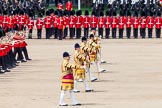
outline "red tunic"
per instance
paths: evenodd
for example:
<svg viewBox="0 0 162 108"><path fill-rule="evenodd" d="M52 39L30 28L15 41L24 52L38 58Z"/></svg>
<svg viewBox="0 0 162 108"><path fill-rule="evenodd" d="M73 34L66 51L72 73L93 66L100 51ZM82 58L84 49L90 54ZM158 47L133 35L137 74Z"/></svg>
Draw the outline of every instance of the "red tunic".
<svg viewBox="0 0 162 108"><path fill-rule="evenodd" d="M12 17L10 17L12 16L8 17L8 28L11 28L9 29L13 28L14 21Z"/></svg>
<svg viewBox="0 0 162 108"><path fill-rule="evenodd" d="M75 28L75 17L73 16L72 15L69 19L69 28Z"/></svg>
<svg viewBox="0 0 162 108"><path fill-rule="evenodd" d="M58 27L58 18L60 17L56 16L55 16L53 20L54 20L53 23L53 27L56 28Z"/></svg>
<svg viewBox="0 0 162 108"><path fill-rule="evenodd" d="M115 17L113 17L112 20L112 25L111 23L112 28L117 28L118 23L118 19Z"/></svg>
<svg viewBox="0 0 162 108"><path fill-rule="evenodd" d="M139 24L139 20L136 16L133 20L133 26L134 28L138 28Z"/></svg>
<svg viewBox="0 0 162 108"><path fill-rule="evenodd" d="M43 25L43 21L40 17L38 20L37 18L36 25L37 29L42 29Z"/></svg>
<svg viewBox="0 0 162 108"><path fill-rule="evenodd" d="M90 18L90 24L91 28L96 28L98 24L98 20L97 17L93 16Z"/></svg>
<svg viewBox="0 0 162 108"><path fill-rule="evenodd" d="M131 28L132 24L132 18L131 17L127 17L126 20L126 28Z"/></svg>
<svg viewBox="0 0 162 108"><path fill-rule="evenodd" d="M126 20L122 15L120 18L119 16L119 20L118 27L119 29L123 29L126 22Z"/></svg>
<svg viewBox="0 0 162 108"><path fill-rule="evenodd" d="M50 17L48 16L44 19L45 23L45 28L51 28L52 22Z"/></svg>
<svg viewBox="0 0 162 108"><path fill-rule="evenodd" d="M63 10L63 6L60 2L57 6L58 11L59 10Z"/></svg>
<svg viewBox="0 0 162 108"><path fill-rule="evenodd" d="M110 28L111 22L112 21L111 17L107 16L105 19L105 28Z"/></svg>
<svg viewBox="0 0 162 108"><path fill-rule="evenodd" d="M68 27L69 19L69 17L68 16L64 16L63 18L64 22L64 26L67 27Z"/></svg>
<svg viewBox="0 0 162 108"><path fill-rule="evenodd" d="M153 28L154 24L154 18L150 16L148 17L147 18L146 23L148 28Z"/></svg>
<svg viewBox="0 0 162 108"><path fill-rule="evenodd" d="M0 26L2 26L3 20L3 16L1 14L0 16Z"/></svg>
<svg viewBox="0 0 162 108"><path fill-rule="evenodd" d="M67 11L71 11L73 8L72 2L68 1L67 3L66 1L66 9Z"/></svg>
<svg viewBox="0 0 162 108"><path fill-rule="evenodd" d="M140 27L142 28L146 28L146 18L145 17L141 17L140 20Z"/></svg>
<svg viewBox="0 0 162 108"><path fill-rule="evenodd" d="M100 17L98 20L98 28L103 28L104 26L104 17Z"/></svg>
<svg viewBox="0 0 162 108"><path fill-rule="evenodd" d="M58 23L58 29L63 29L64 24L63 19L63 17L59 17L57 21Z"/></svg>
<svg viewBox="0 0 162 108"><path fill-rule="evenodd" d="M83 17L79 16L77 17L76 18L76 28L81 28L83 20Z"/></svg>
<svg viewBox="0 0 162 108"><path fill-rule="evenodd" d="M161 29L162 23L162 18L160 17L156 17L155 20L155 27L159 29L160 27Z"/></svg>
<svg viewBox="0 0 162 108"><path fill-rule="evenodd" d="M27 25L29 30L33 29L34 25L34 20L30 19L29 18L28 23Z"/></svg>
<svg viewBox="0 0 162 108"><path fill-rule="evenodd" d="M89 28L90 21L90 17L89 16L85 16L83 19L83 27L85 28Z"/></svg>
<svg viewBox="0 0 162 108"><path fill-rule="evenodd" d="M4 17L3 20L2 25L2 27L5 31L6 27L8 27L8 17Z"/></svg>

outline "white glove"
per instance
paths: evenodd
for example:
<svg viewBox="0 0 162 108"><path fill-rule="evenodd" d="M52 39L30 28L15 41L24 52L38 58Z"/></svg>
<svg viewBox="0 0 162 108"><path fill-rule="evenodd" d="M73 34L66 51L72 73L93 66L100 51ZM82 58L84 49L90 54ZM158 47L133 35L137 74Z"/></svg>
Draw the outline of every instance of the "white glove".
<svg viewBox="0 0 162 108"><path fill-rule="evenodd" d="M84 66L82 66L83 69L87 69L86 68L85 64Z"/></svg>

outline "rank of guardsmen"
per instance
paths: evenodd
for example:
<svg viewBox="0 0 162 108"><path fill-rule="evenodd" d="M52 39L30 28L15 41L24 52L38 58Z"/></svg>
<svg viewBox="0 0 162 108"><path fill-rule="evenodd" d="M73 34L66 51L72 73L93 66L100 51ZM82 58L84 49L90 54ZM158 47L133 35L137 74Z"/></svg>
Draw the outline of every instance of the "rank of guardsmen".
<svg viewBox="0 0 162 108"><path fill-rule="evenodd" d="M72 101L72 105L75 106L79 106L81 105L76 99L74 95L74 93L79 93L80 91L79 89L78 91L77 84L78 82L82 82L83 83L85 88L84 87L85 92L84 90L85 93L94 91L91 83L92 83L97 80L100 80L95 77L92 74L91 70L90 70L92 63L96 63L98 75L98 78L100 73L104 73L106 70L101 68L101 63L106 63L106 61L103 61L101 57L101 39L102 37L95 36L95 30L91 30L90 37L88 40L85 36L81 38L81 42L75 44L74 47L74 56L73 58L74 62L72 65L70 62L70 56L71 56L68 52L64 52L63 55L63 61L61 65L61 93L60 97L59 106L68 106L68 104L64 102L64 98L66 91L69 91Z"/></svg>
<svg viewBox="0 0 162 108"><path fill-rule="evenodd" d="M96 30L99 36L106 39L113 38L113 39L118 38L122 39L125 35L127 39L134 38L152 38L153 30L155 30L155 37L160 39L161 35L161 31L162 23L161 13L162 11L160 2L153 3L153 0L149 1L151 2L146 4L145 5L144 0L137 1L136 3L132 3L131 0L121 3L116 0L112 3L108 3L106 11L100 10L96 12L94 8L90 16L88 9L83 14L81 10L76 11L73 9L73 5L71 1L67 0L65 4L65 9L63 3L58 1L57 6L57 10L52 9L48 9L46 12L42 11L38 13L36 21L34 21L35 15L32 10L26 10L20 6L16 9L11 9L8 11L4 5L3 8L0 8L0 25L5 32L14 32L15 27L24 34L28 29L28 38L31 39L33 38L33 28L37 28L37 38L40 39L42 38L42 29L46 28L45 29L46 33L45 38L48 39L52 38L61 40L69 37L71 39L75 38L79 39L83 36L89 38L89 30ZM45 14L47 16L44 16L44 12Z"/></svg>
<svg viewBox="0 0 162 108"><path fill-rule="evenodd" d="M27 49L27 44L25 40L25 38L26 38L24 34L20 33L17 31L14 33L13 34L7 33L4 32L2 28L0 31L0 63L1 67L0 69L0 73L10 72L10 69L14 68L20 64L18 63L30 61L31 59L29 57Z"/></svg>

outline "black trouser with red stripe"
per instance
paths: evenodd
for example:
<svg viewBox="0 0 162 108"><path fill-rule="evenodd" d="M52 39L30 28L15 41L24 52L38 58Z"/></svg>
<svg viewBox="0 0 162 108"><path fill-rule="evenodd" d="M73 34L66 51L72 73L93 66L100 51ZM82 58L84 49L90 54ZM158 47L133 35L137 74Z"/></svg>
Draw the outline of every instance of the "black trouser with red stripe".
<svg viewBox="0 0 162 108"><path fill-rule="evenodd" d="M77 28L76 31L76 39L80 39L81 35L81 28Z"/></svg>
<svg viewBox="0 0 162 108"><path fill-rule="evenodd" d="M89 28L84 28L84 35L87 39L88 38L89 30Z"/></svg>
<svg viewBox="0 0 162 108"><path fill-rule="evenodd" d="M66 26L64 29L64 37L62 38L66 38L68 33L68 28Z"/></svg>
<svg viewBox="0 0 162 108"><path fill-rule="evenodd" d="M126 32L127 38L130 38L131 34L131 28L126 28Z"/></svg>
<svg viewBox="0 0 162 108"><path fill-rule="evenodd" d="M62 40L63 36L63 30L62 29L58 29L58 32L59 40Z"/></svg>
<svg viewBox="0 0 162 108"><path fill-rule="evenodd" d="M140 28L140 34L142 38L145 38L146 32L145 28Z"/></svg>
<svg viewBox="0 0 162 108"><path fill-rule="evenodd" d="M116 28L112 28L112 38L116 38Z"/></svg>
<svg viewBox="0 0 162 108"><path fill-rule="evenodd" d="M134 38L138 38L138 28L134 28L133 31Z"/></svg>
<svg viewBox="0 0 162 108"><path fill-rule="evenodd" d="M42 29L37 29L37 38L40 39L41 39L42 35Z"/></svg>
<svg viewBox="0 0 162 108"><path fill-rule="evenodd" d="M110 32L110 28L106 28L105 31L105 35L106 33L105 38L109 38Z"/></svg>
<svg viewBox="0 0 162 108"><path fill-rule="evenodd" d="M72 39L73 38L75 34L74 35L75 28L69 28L70 30L70 39Z"/></svg>
<svg viewBox="0 0 162 108"><path fill-rule="evenodd" d="M102 37L103 39L103 28L98 28L98 35Z"/></svg>
<svg viewBox="0 0 162 108"><path fill-rule="evenodd" d="M46 39L50 39L50 28L46 28Z"/></svg>
<svg viewBox="0 0 162 108"><path fill-rule="evenodd" d="M148 28L148 38L152 38L152 28Z"/></svg>
<svg viewBox="0 0 162 108"><path fill-rule="evenodd" d="M28 52L26 47L22 47L21 49L24 54L26 60L29 59ZM24 58L24 57L23 56L23 58Z"/></svg>
<svg viewBox="0 0 162 108"><path fill-rule="evenodd" d="M161 30L161 28L156 28L156 38L160 38Z"/></svg>
<svg viewBox="0 0 162 108"><path fill-rule="evenodd" d="M2 67L3 70L6 70L7 68L7 64L5 60L5 56L1 56L0 59L0 63Z"/></svg>
<svg viewBox="0 0 162 108"><path fill-rule="evenodd" d="M54 29L54 38L57 39L58 37L58 28L56 26Z"/></svg>
<svg viewBox="0 0 162 108"><path fill-rule="evenodd" d="M28 38L31 39L32 39L32 29L29 29L29 31Z"/></svg>
<svg viewBox="0 0 162 108"><path fill-rule="evenodd" d="M123 30L125 29L121 28L119 30L119 38L123 38Z"/></svg>

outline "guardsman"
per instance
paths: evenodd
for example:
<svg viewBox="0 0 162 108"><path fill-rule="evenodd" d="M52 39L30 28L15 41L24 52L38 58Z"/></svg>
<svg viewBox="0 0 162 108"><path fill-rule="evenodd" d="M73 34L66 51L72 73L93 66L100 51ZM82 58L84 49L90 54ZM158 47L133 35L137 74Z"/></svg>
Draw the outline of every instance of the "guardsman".
<svg viewBox="0 0 162 108"><path fill-rule="evenodd" d="M139 23L140 21L140 34L142 38L145 38L146 34L146 23L145 12L142 12L142 13Z"/></svg>
<svg viewBox="0 0 162 108"><path fill-rule="evenodd" d="M125 16L124 18L124 13L121 9L120 14L118 21L119 35L120 40L122 37L123 39L123 34L124 28L126 21Z"/></svg>
<svg viewBox="0 0 162 108"><path fill-rule="evenodd" d="M73 9L73 5L71 1L72 0L68 0L66 3L66 10L68 15L70 15L70 13Z"/></svg>
<svg viewBox="0 0 162 108"><path fill-rule="evenodd" d="M14 12L14 18L13 16L14 21L14 25L13 26L14 32L17 32L19 29L19 25L18 27L19 23L19 17L17 13L16 12L15 10Z"/></svg>
<svg viewBox="0 0 162 108"><path fill-rule="evenodd" d="M8 16L6 11L3 12L4 15L2 25L3 30L7 33L8 31Z"/></svg>
<svg viewBox="0 0 162 108"><path fill-rule="evenodd" d="M28 37L30 39L32 39L32 35L34 24L33 16L31 12L29 15L29 20L28 18L27 24L29 32Z"/></svg>
<svg viewBox="0 0 162 108"><path fill-rule="evenodd" d="M24 28L25 20L23 16L24 15L24 11L21 10L19 14L18 20L19 26L19 32L23 32Z"/></svg>
<svg viewBox="0 0 162 108"><path fill-rule="evenodd" d="M95 35L94 34L90 34L90 39L88 43L89 48L93 49L92 50L90 54L90 62L95 62L97 67L97 71L99 72L103 72L107 70L102 69L100 65L100 61L98 56L99 52L99 51L101 47L97 42L98 36L97 38L93 36Z"/></svg>
<svg viewBox="0 0 162 108"><path fill-rule="evenodd" d="M113 39L116 38L116 32L118 24L118 19L116 17L116 12L113 12L112 23L111 22L112 32L112 37Z"/></svg>
<svg viewBox="0 0 162 108"><path fill-rule="evenodd" d="M26 14L25 12L23 16L24 18L24 29L26 35L26 29L28 18L27 12Z"/></svg>
<svg viewBox="0 0 162 108"><path fill-rule="evenodd" d="M64 52L63 55L63 61L61 65L61 72L62 70L61 77L61 93L60 97L59 106L67 106L69 105L65 103L64 100L64 96L66 91L69 91L70 92L70 96L72 100L72 105L75 106L80 106L81 104L77 102L77 100L75 98L73 90L74 88L74 80L73 73L73 69L77 69L82 67L77 65L71 64L70 63L70 56L68 52Z"/></svg>
<svg viewBox="0 0 162 108"><path fill-rule="evenodd" d="M13 13L11 13L8 18L8 28L11 33L13 30L13 26L14 22L13 17L11 14Z"/></svg>
<svg viewBox="0 0 162 108"><path fill-rule="evenodd" d="M42 28L44 24L42 17L42 15L43 14L39 13L38 18L36 22L37 34L37 38L40 39L42 38Z"/></svg>
<svg viewBox="0 0 162 108"><path fill-rule="evenodd" d="M49 11L46 12L46 16L44 20L44 21L46 32L46 39L50 39L50 30L52 23L51 19L49 15L50 15Z"/></svg>
<svg viewBox="0 0 162 108"><path fill-rule="evenodd" d="M104 13L102 12L101 11L100 16L98 19L98 36L101 36L103 39L103 31L105 18L104 17Z"/></svg>
<svg viewBox="0 0 162 108"><path fill-rule="evenodd" d="M57 19L58 27L58 32L59 40L62 40L63 36L64 31L63 33L64 27L64 23L63 16L63 12L61 10L59 13L59 18Z"/></svg>
<svg viewBox="0 0 162 108"><path fill-rule="evenodd" d="M151 12L150 11L150 16L148 16L146 22L148 30L148 38L152 38L152 32L154 25L154 18Z"/></svg>
<svg viewBox="0 0 162 108"><path fill-rule="evenodd" d="M84 53L82 53L83 49L82 51L81 48L79 44L77 42L74 47L75 49L74 60L75 64L81 66L85 68L80 68L73 70L75 71L74 74L74 80L75 78L74 83L74 92L81 92L76 89L77 87L76 88L77 81L81 80L84 81L85 85L85 92L89 92L94 91L90 89L88 83L88 81L85 74L86 72L86 68L88 64L89 66L89 58L88 60Z"/></svg>
<svg viewBox="0 0 162 108"><path fill-rule="evenodd" d="M127 12L126 23L126 34L128 39L130 39L131 33L132 21L131 12L129 11Z"/></svg>
<svg viewBox="0 0 162 108"><path fill-rule="evenodd" d="M51 24L50 33L50 37L54 36L54 27L53 27L55 15L54 14L54 9L50 9L49 12L50 12Z"/></svg>
<svg viewBox="0 0 162 108"><path fill-rule="evenodd" d="M138 14L135 10L135 12L133 20L133 34L135 39L138 38L138 29L139 23Z"/></svg>
<svg viewBox="0 0 162 108"><path fill-rule="evenodd" d="M156 38L160 38L161 32L162 22L161 13L159 12L158 11L157 16L155 19L155 23L156 33Z"/></svg>
<svg viewBox="0 0 162 108"><path fill-rule="evenodd" d="M88 10L86 10L85 13L85 15L83 19L83 22L84 34L85 37L88 38L89 31L89 27L90 19Z"/></svg>
<svg viewBox="0 0 162 108"><path fill-rule="evenodd" d="M107 10L106 12L105 25L105 38L108 39L110 35L110 34L111 20L112 20L110 14L111 16L110 11Z"/></svg>
<svg viewBox="0 0 162 108"><path fill-rule="evenodd" d="M55 11L55 15L53 21L54 19L53 23L54 33L54 39L57 39L58 37L58 17L59 19L58 15L58 11Z"/></svg>
<svg viewBox="0 0 162 108"><path fill-rule="evenodd" d="M75 26L76 28L76 39L80 39L81 35L81 30L83 19L83 17L81 17L81 12L78 10L76 14L77 15L76 20Z"/></svg>
<svg viewBox="0 0 162 108"><path fill-rule="evenodd" d="M93 10L92 15L90 18L90 24L91 30L96 30L98 23L98 19L95 15L95 12Z"/></svg>
<svg viewBox="0 0 162 108"><path fill-rule="evenodd" d="M64 11L64 17L63 15L64 25L64 38L63 36L64 40L66 38L68 34L68 30L69 18L67 11Z"/></svg>
<svg viewBox="0 0 162 108"><path fill-rule="evenodd" d="M74 14L71 10L69 20L69 27L70 35L70 39L72 39L75 35L75 19Z"/></svg>

